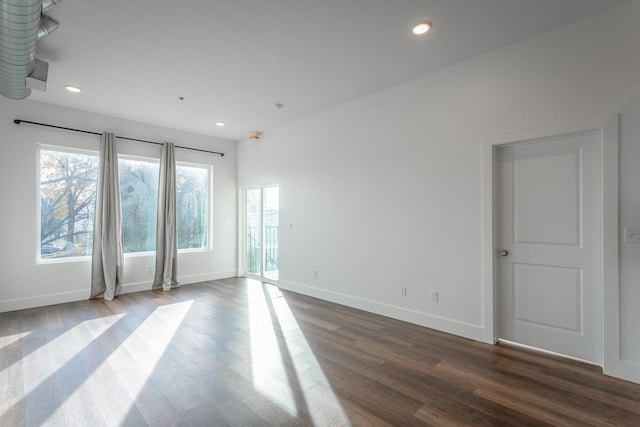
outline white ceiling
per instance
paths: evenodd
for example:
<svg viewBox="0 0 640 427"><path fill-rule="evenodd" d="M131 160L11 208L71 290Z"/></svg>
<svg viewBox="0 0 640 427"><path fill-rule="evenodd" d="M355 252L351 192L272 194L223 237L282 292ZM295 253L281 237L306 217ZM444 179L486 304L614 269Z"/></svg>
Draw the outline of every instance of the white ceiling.
<svg viewBox="0 0 640 427"><path fill-rule="evenodd" d="M38 42L38 58L50 62L47 93L34 91L30 98L37 100L163 126L231 139L243 139L258 130L266 131L276 126L420 76L623 3L628 0L202 0L180 1L158 0L65 0L47 14L61 22L58 30ZM411 24L421 19L429 19L435 25L427 37L418 38L410 33ZM72 94L63 89L68 83L84 88L82 94ZM226 128L215 127L215 121L227 122ZM274 108L275 102L284 104L283 109Z"/></svg>

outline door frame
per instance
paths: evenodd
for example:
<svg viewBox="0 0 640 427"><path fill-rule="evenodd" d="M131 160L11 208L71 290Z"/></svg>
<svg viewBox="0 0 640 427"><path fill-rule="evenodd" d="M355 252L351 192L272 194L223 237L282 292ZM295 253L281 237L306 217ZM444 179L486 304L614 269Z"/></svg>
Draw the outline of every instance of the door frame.
<svg viewBox="0 0 640 427"><path fill-rule="evenodd" d="M620 343L618 247L619 243L618 208L618 143L619 116L610 116L560 124L490 136L483 138L482 145L482 262L483 310L483 338L485 342L496 344L498 337L498 267L498 233L497 218L498 212L497 201L498 167L497 154L500 147L522 143L541 141L581 134L601 134L600 143L602 151L602 239L603 321L603 370L605 374L620 378Z"/></svg>
<svg viewBox="0 0 640 427"><path fill-rule="evenodd" d="M277 280L267 278L264 274L265 270L264 247L265 240L264 231L264 189L268 188L279 187L278 183L273 184L259 185L248 185L240 187L239 208L240 218L239 241L240 245L239 252L239 270L241 275L257 280L277 285ZM247 235L246 231L247 227L246 209L247 197L247 191L260 189L261 219L261 274L247 273Z"/></svg>

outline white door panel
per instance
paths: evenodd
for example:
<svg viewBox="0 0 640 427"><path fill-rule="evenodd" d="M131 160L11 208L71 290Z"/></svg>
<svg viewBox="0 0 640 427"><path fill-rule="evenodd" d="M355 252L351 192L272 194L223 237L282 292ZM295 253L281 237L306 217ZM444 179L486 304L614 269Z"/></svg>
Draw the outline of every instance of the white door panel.
<svg viewBox="0 0 640 427"><path fill-rule="evenodd" d="M514 243L569 245L574 246L580 244L580 217L579 213L580 199L579 177L580 171L580 150L531 156L521 155L515 158L513 165L513 179L514 239Z"/></svg>
<svg viewBox="0 0 640 427"><path fill-rule="evenodd" d="M510 146L499 149L499 249L508 251L508 255L499 259L499 330L501 338L601 363L602 359L602 182L600 134L564 137Z"/></svg>
<svg viewBox="0 0 640 427"><path fill-rule="evenodd" d="M542 325L552 328L579 333L582 332L581 312L582 288L582 271L577 268L556 267L541 265L520 264L514 263L514 320L534 325Z"/></svg>

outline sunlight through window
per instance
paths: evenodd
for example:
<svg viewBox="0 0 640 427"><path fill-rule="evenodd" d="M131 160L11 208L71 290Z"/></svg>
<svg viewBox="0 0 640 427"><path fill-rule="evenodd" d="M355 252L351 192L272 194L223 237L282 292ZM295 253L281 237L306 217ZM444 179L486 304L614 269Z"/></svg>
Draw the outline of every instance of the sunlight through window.
<svg viewBox="0 0 640 427"><path fill-rule="evenodd" d="M11 344L12 344L17 341L30 334L32 332L30 331L28 332L0 337L0 349Z"/></svg>
<svg viewBox="0 0 640 427"><path fill-rule="evenodd" d="M85 321L48 342L9 367L4 369L11 369L18 363L29 366L34 367L25 372L25 394L29 393L74 357L85 349L95 338L103 333L119 320L125 314L120 314L107 317ZM50 364L34 363L38 360L48 360ZM90 328L91 334L87 333L87 328Z"/></svg>
<svg viewBox="0 0 640 427"><path fill-rule="evenodd" d="M250 279L247 287L250 324L251 348L251 368L254 388L270 400L292 415L297 415L295 396L289 383L286 369L284 365L279 345L274 329L268 304L260 282Z"/></svg>
<svg viewBox="0 0 640 427"><path fill-rule="evenodd" d="M91 345L111 346L116 345L105 360L91 360L91 351L79 357L87 357L87 373L78 384L70 384L74 388L63 404L59 405L46 421L52 425L63 425L67 423L68 408L99 407L101 412L108 413L110 419L119 419L121 423L125 421L136 399L145 386L191 306L193 300L158 307L133 330L129 331L128 326L113 332L116 336L123 333L128 333L128 337L120 345L117 338L108 337L99 344L99 338L127 313L83 322L80 335L87 343L82 349L77 348L79 337L74 337L69 346L59 338L46 345L57 353L69 353L53 356L54 363L46 368L54 375L58 369L64 371L64 364L76 355L80 355ZM122 389L112 391L106 399L102 397L103 384L113 382L113 376L117 376ZM41 378L47 377L39 370L34 377ZM65 335L79 329L76 327ZM42 351L50 351L43 347ZM87 396L96 397L87 399Z"/></svg>
<svg viewBox="0 0 640 427"><path fill-rule="evenodd" d="M119 314L111 316L82 322L73 328L58 336L16 362L2 370L2 375L10 378L24 373L24 395L28 395L46 381L50 380L56 373L60 369L89 346L94 339L106 331L125 314ZM16 402L6 401L2 408L1 415ZM25 370L22 366L27 366L30 368ZM30 333L24 333L23 337Z"/></svg>
<svg viewBox="0 0 640 427"><path fill-rule="evenodd" d="M117 375L134 402L139 396L165 351L170 344L176 332L192 306L193 300L157 307L144 321L107 360L111 368ZM124 421L132 405L122 412L121 421ZM142 349L139 344L140 340L147 344L147 348Z"/></svg>
<svg viewBox="0 0 640 427"><path fill-rule="evenodd" d="M306 370L313 370L315 384L303 386L302 389L309 413L314 425L347 425L351 424L331 386L297 322L285 298L273 299L275 311L281 325L288 325L282 329L285 341L293 353L300 356L292 358L293 364L297 372L302 372Z"/></svg>
<svg viewBox="0 0 640 427"><path fill-rule="evenodd" d="M119 423L123 423L139 395L143 390L154 370L189 310L194 301L188 301L165 305L157 308L112 352L106 360L102 361L65 401L65 405L60 405L48 420L64 419L63 406L83 408L87 405L96 405L104 412L109 413L111 419L120 419ZM86 396L101 396L102 384L111 382L114 375L118 377L119 381L123 388L119 394L115 389L111 391L109 399L101 399L90 402L86 401Z"/></svg>
<svg viewBox="0 0 640 427"><path fill-rule="evenodd" d="M315 425L349 425L350 422L298 324L285 299L277 287L249 279L247 287L249 302L252 367L254 387L271 400L294 415L300 415L297 408L304 408ZM308 380L309 376L302 373L313 373L313 381ZM283 393L282 386L286 387Z"/></svg>

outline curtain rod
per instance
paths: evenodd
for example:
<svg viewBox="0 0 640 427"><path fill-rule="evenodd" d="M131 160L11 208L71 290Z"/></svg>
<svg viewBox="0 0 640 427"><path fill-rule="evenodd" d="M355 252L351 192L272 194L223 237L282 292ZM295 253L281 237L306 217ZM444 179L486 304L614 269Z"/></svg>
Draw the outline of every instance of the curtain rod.
<svg viewBox="0 0 640 427"><path fill-rule="evenodd" d="M70 131L95 135L102 135L101 133L90 131L72 128L65 127L42 123L18 119L12 120L16 124L25 123L40 126ZM223 156L226 155L222 152L211 151L207 150L176 145L175 147L177 148L219 155ZM120 136L114 136L120 139L133 141L146 143L158 145L163 145L163 143L139 139Z"/></svg>

